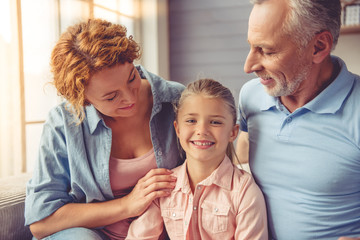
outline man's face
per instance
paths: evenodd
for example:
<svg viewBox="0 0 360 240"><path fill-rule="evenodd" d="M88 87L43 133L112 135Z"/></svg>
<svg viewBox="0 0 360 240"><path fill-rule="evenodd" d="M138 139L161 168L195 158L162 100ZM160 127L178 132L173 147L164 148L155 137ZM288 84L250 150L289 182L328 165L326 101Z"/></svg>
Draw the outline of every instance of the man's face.
<svg viewBox="0 0 360 240"><path fill-rule="evenodd" d="M309 54L308 47L301 49L290 39L292 37L283 33L282 28L288 10L286 1L282 0L268 0L261 4L255 4L251 13L249 20L248 37L248 41L250 45L250 50L244 66L244 71L248 73L254 72L257 76L261 78L261 82L264 86L268 94L272 96L288 96L294 94L300 90L302 82L307 79L311 71L312 61Z"/></svg>

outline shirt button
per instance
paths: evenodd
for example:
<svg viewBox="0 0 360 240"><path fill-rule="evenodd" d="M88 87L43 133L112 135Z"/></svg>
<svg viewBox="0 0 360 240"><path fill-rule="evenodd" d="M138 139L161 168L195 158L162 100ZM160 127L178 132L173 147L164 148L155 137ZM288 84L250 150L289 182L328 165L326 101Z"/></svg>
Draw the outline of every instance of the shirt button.
<svg viewBox="0 0 360 240"><path fill-rule="evenodd" d="M172 216L175 217L176 217L176 213L172 213Z"/></svg>
<svg viewBox="0 0 360 240"><path fill-rule="evenodd" d="M214 212L218 212L218 208L213 209L216 211Z"/></svg>
<svg viewBox="0 0 360 240"><path fill-rule="evenodd" d="M195 207L194 205L193 210L196 211L197 209L196 205Z"/></svg>
<svg viewBox="0 0 360 240"><path fill-rule="evenodd" d="M201 188L201 186L198 186L197 189L200 190Z"/></svg>
<svg viewBox="0 0 360 240"><path fill-rule="evenodd" d="M290 116L287 120L288 124L289 123L293 120L292 119Z"/></svg>
<svg viewBox="0 0 360 240"><path fill-rule="evenodd" d="M161 156L162 155L162 151L158 151L158 155Z"/></svg>

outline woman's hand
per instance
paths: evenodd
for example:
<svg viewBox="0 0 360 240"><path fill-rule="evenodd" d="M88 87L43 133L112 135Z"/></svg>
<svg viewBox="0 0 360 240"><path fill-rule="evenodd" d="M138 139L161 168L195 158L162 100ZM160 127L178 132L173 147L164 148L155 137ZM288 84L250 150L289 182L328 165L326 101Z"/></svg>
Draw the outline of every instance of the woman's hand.
<svg viewBox="0 0 360 240"><path fill-rule="evenodd" d="M130 217L140 216L149 206L152 202L154 200L161 197L169 196L171 192L174 188L176 184L176 177L172 176L172 171L167 169L160 168L150 170L143 178L141 178L135 186L131 193L130 193L122 199L125 203L128 208Z"/></svg>
<svg viewBox="0 0 360 240"><path fill-rule="evenodd" d="M125 197L108 201L93 203L68 203L49 216L35 223L31 224L30 229L34 236L38 239L48 236L56 232L73 227L79 227L94 228L111 224L124 219L141 215L149 206L154 199L161 197L168 196L174 187L177 179L171 175L172 171L165 169L153 169L147 173L144 177L139 180L132 192Z"/></svg>

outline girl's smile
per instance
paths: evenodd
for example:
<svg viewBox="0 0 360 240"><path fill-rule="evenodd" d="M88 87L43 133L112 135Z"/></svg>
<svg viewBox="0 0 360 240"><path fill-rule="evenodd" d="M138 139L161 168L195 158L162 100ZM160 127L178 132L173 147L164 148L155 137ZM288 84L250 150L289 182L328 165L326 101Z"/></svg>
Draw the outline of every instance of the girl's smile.
<svg viewBox="0 0 360 240"><path fill-rule="evenodd" d="M187 96L178 112L177 121L173 122L182 147L186 153L186 157L188 161L206 162L208 164L216 166L224 159L228 143L234 140L237 135L237 126L234 126L233 117L227 105L222 99L210 97L202 94Z"/></svg>
<svg viewBox="0 0 360 240"><path fill-rule="evenodd" d="M215 144L215 143L211 141L201 140L194 140L190 142L196 146L194 147L198 147L200 149L205 149L209 148Z"/></svg>

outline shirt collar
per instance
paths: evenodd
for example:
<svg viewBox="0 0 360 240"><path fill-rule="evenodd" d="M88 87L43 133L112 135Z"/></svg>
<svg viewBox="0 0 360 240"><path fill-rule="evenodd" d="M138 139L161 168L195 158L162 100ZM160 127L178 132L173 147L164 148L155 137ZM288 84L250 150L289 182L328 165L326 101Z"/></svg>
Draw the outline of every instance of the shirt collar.
<svg viewBox="0 0 360 240"><path fill-rule="evenodd" d="M174 98L180 94L179 90L175 88L170 88L167 81L160 77L152 73L147 71L144 67L140 65L135 66L139 73L141 78L143 79L147 79L151 86L152 93L153 97L154 106L162 103L163 102L172 102Z"/></svg>
<svg viewBox="0 0 360 240"><path fill-rule="evenodd" d="M234 166L231 161L226 155L224 159L215 171L213 171L211 175L199 183L198 185L209 186L213 184L218 186L227 190L231 190L231 186L233 175ZM176 191L182 190L182 192L187 193L191 192L191 190L188 178L187 170L187 160L185 160L184 164L183 164L179 167L179 171L177 177L177 182L175 187L174 190L178 190Z"/></svg>
<svg viewBox="0 0 360 240"><path fill-rule="evenodd" d="M315 98L303 107L306 108L313 112L318 113L334 113L338 111L347 97L351 90L354 84L355 78L348 70L345 63L339 57L332 56L332 61L339 64L341 69L338 75L332 83L325 89ZM331 101L328 100L331 99Z"/></svg>
<svg viewBox="0 0 360 240"><path fill-rule="evenodd" d="M316 97L311 101L302 107L305 108L313 112L321 114L322 113L334 113L338 111L351 90L355 80L355 78L348 70L344 61L337 57L331 56L333 62L338 62L341 69L338 75L334 81ZM263 112L274 107L281 109L282 104L279 97L273 97L267 94L260 108ZM330 98L333 101L329 101Z"/></svg>
<svg viewBox="0 0 360 240"><path fill-rule="evenodd" d="M273 97L267 94L266 95L263 100L260 106L260 110L265 111L270 109L278 105L280 101L279 100L277 97Z"/></svg>
<svg viewBox="0 0 360 240"><path fill-rule="evenodd" d="M201 182L199 184L207 186L214 184L218 186L227 190L231 190L231 185L233 176L234 166L231 161L226 155L224 159L219 166L209 177L205 179Z"/></svg>
<svg viewBox="0 0 360 240"><path fill-rule="evenodd" d="M178 171L176 185L174 189L174 191L181 191L187 194L187 193L191 192L191 190L188 178L187 171L187 160L185 160L183 164L180 166Z"/></svg>
<svg viewBox="0 0 360 240"><path fill-rule="evenodd" d="M93 134L97 127L100 121L103 122L103 118L93 105L89 105L85 107L86 118L88 122L90 133ZM105 127L105 123L103 123L104 125Z"/></svg>

